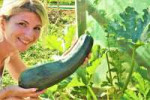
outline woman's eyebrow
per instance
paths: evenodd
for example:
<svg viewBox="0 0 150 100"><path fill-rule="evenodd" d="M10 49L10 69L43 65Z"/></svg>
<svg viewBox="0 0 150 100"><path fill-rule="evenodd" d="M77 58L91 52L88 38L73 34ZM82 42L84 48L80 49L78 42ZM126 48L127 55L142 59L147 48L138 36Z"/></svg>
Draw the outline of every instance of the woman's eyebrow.
<svg viewBox="0 0 150 100"><path fill-rule="evenodd" d="M42 25L35 25L38 27L42 27Z"/></svg>
<svg viewBox="0 0 150 100"><path fill-rule="evenodd" d="M26 23L27 24L29 24L29 22L25 20L20 20ZM43 25L39 24L35 26L42 27L42 26Z"/></svg>
<svg viewBox="0 0 150 100"><path fill-rule="evenodd" d="M26 23L27 24L29 24L29 22L25 20L20 20Z"/></svg>

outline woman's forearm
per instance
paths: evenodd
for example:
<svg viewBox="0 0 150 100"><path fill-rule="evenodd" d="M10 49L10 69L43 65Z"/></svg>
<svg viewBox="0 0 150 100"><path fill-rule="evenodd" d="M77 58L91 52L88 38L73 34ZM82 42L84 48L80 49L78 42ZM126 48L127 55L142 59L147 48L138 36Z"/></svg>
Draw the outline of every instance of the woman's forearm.
<svg viewBox="0 0 150 100"><path fill-rule="evenodd" d="M2 100L8 97L9 95L9 91L5 88L1 90L0 91L0 100Z"/></svg>

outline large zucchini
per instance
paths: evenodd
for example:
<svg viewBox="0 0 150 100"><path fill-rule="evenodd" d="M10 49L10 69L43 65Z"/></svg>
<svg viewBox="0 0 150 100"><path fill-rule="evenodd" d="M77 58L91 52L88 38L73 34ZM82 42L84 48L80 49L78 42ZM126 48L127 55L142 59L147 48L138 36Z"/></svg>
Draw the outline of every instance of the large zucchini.
<svg viewBox="0 0 150 100"><path fill-rule="evenodd" d="M65 78L72 74L84 61L86 57L89 53L92 47L93 43L93 38L90 36L86 34L80 36L77 42L68 54L61 59L57 61L53 62L50 62L43 64L35 66L30 69L28 69L21 73L20 77L19 78L19 86L25 88L38 88L38 90L42 90L51 86L61 81Z"/></svg>

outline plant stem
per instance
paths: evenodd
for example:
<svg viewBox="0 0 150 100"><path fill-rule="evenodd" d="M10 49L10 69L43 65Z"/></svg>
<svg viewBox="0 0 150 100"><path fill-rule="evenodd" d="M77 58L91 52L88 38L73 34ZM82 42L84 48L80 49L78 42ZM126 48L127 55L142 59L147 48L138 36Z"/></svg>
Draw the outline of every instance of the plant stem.
<svg viewBox="0 0 150 100"><path fill-rule="evenodd" d="M111 72L110 67L108 55L107 53L109 52L106 52L106 56L108 67L108 69L110 80L111 85L113 86L113 81Z"/></svg>
<svg viewBox="0 0 150 100"><path fill-rule="evenodd" d="M78 37L85 33L86 29L86 13L85 0L74 0L76 1L75 5L76 3L76 15L77 29Z"/></svg>
<svg viewBox="0 0 150 100"><path fill-rule="evenodd" d="M92 87L86 86L90 93L93 98L92 100L97 100L97 98L95 94L91 88Z"/></svg>
<svg viewBox="0 0 150 100"><path fill-rule="evenodd" d="M118 61L119 63L118 68L116 73L117 77L117 80L119 84L121 81L120 82L121 78L121 68L122 70L121 66L121 62L120 64L121 60L120 62L119 57L118 55ZM121 88L122 87L119 87L119 92Z"/></svg>
<svg viewBox="0 0 150 100"><path fill-rule="evenodd" d="M132 58L131 62L132 60L131 65L131 67L127 78L125 82L125 84L122 90L121 96L123 96L123 95L125 91L126 90L131 78L133 72L135 61L134 62L136 48L134 45L133 49Z"/></svg>
<svg viewBox="0 0 150 100"><path fill-rule="evenodd" d="M107 100L109 100L109 93L107 89Z"/></svg>

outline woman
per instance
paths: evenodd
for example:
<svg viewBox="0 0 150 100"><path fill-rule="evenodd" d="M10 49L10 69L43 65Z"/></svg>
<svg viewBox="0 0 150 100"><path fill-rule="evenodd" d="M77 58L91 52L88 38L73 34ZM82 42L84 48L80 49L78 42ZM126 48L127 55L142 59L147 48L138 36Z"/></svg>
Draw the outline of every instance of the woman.
<svg viewBox="0 0 150 100"><path fill-rule="evenodd" d="M26 69L26 65L22 62L20 58L19 53L24 51L28 49L31 45L37 41L42 31L46 26L48 21L48 16L44 7L40 1L36 0L4 0L4 2L1 9L0 16L0 74L2 77L2 73L5 66L7 66L9 72L15 80L18 80L20 73ZM2 89L0 91L0 100L8 100L6 99L15 100L24 100L24 98L30 97L30 100L35 99L43 92L36 92L35 88L28 89L24 89L18 86L9 86Z"/></svg>

